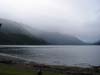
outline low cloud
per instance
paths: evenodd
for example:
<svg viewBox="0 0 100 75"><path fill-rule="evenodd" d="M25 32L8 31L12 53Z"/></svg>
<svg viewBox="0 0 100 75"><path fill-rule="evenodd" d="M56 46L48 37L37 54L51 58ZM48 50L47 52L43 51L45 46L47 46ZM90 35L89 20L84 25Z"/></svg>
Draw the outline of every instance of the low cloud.
<svg viewBox="0 0 100 75"><path fill-rule="evenodd" d="M100 1L98 0L65 0L0 0L0 18L3 18L19 22L23 23L31 27L47 31L58 32L65 34L69 34L74 35L85 41L89 42L93 42L99 40L100 34L100 21L99 23L100 15Z"/></svg>

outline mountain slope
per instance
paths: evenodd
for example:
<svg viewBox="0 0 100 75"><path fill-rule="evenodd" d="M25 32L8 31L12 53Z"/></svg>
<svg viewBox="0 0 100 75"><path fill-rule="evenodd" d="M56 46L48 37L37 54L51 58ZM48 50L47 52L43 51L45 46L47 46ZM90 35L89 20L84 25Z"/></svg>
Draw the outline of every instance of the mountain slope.
<svg viewBox="0 0 100 75"><path fill-rule="evenodd" d="M67 35L55 32L49 32L37 30L33 28L29 27L27 30L29 31L27 32L30 32L32 36L37 36L35 37L41 38L47 42L48 42L49 45L86 45L88 44L82 41L76 37L75 36Z"/></svg>
<svg viewBox="0 0 100 75"><path fill-rule="evenodd" d="M41 33L39 37L40 37L46 41L50 44L55 45L84 45L87 44L77 38L73 36L69 35L66 35L58 33L46 32L45 33Z"/></svg>
<svg viewBox="0 0 100 75"><path fill-rule="evenodd" d="M35 29L30 27L26 27L26 25L14 22L9 20L1 19L0 20L0 26L1 24L0 29L0 44L9 45L48 45L46 44L51 45L85 45L87 44L83 42L76 37L75 36L60 34L62 33L47 32L42 31L38 30Z"/></svg>
<svg viewBox="0 0 100 75"><path fill-rule="evenodd" d="M99 41L95 43L92 44L95 45L100 45L100 41Z"/></svg>
<svg viewBox="0 0 100 75"><path fill-rule="evenodd" d="M1 23L0 30L0 44L3 45L43 45L48 44L43 40L34 36L31 36L29 32L28 31L24 29L25 28L21 26L21 24L11 21L3 19L0 19L0 25Z"/></svg>

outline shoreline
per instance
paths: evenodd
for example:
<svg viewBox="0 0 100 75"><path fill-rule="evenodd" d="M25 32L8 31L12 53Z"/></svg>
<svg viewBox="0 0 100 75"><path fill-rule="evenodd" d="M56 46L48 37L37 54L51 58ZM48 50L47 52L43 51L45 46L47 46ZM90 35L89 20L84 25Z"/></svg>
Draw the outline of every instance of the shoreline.
<svg viewBox="0 0 100 75"><path fill-rule="evenodd" d="M40 63L30 60L16 56L10 55L11 54L0 53L0 61L4 60L2 59L8 60L8 59L13 61L16 62L22 63L20 62L25 63L31 63L42 64L54 66L60 66L71 67L75 67L86 68L90 68L94 65L86 64L85 66L85 63L81 64L69 65L71 66L67 65L62 65L64 64L60 65L56 64L55 65L53 64L41 63Z"/></svg>
<svg viewBox="0 0 100 75"><path fill-rule="evenodd" d="M0 45L0 48L5 47L60 47L73 46L100 46L98 45Z"/></svg>
<svg viewBox="0 0 100 75"><path fill-rule="evenodd" d="M44 71L56 72L66 74L71 73L72 75L77 73L81 73L77 75L79 75L83 74L84 75L91 75L93 73L97 73L95 74L100 75L100 66L95 66L88 68L79 67L75 66L67 66L53 65L42 64L36 63L32 61L29 61L25 59L14 56L6 55L8 54L2 54L1 52L0 57L0 63L5 64L12 65L16 66L20 68L20 66L23 68L28 68L29 69L36 70L36 71L40 69L42 69Z"/></svg>

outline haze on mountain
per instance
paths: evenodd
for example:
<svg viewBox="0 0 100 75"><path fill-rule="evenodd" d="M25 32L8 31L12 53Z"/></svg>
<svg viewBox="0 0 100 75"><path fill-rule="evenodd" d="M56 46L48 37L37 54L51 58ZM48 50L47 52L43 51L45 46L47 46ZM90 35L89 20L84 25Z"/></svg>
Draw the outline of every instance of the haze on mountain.
<svg viewBox="0 0 100 75"><path fill-rule="evenodd" d="M59 33L46 32L37 30L32 28L33 31L35 31L31 33L30 31L25 28L27 27L23 28L22 25L22 24L12 21L3 19L0 19L1 26L0 29L0 44L3 45L79 45L86 44L84 43L80 40L77 38L73 36L67 35L63 35Z"/></svg>
<svg viewBox="0 0 100 75"><path fill-rule="evenodd" d="M52 35L56 33L57 33L57 36L69 36L73 37L73 36L79 40L83 41L87 43L94 43L99 41L100 39L100 20L99 22L100 16L100 0L0 0L0 18L2 18L17 22L20 23L24 23L19 27L24 28L30 33L28 33L26 34L34 33L35 35L39 35L37 33L42 31L45 32L50 32L50 34L52 33ZM48 39L55 38L50 36L51 37L48 38ZM49 34L49 33L45 34L45 35ZM44 39L47 41L49 40ZM58 38L61 39L61 37ZM61 40L56 41L57 42ZM63 41L62 45L64 43ZM41 38L43 38L42 36ZM15 30L16 32L16 29ZM33 34L32 35L34 36ZM54 41L53 42L54 44Z"/></svg>
<svg viewBox="0 0 100 75"><path fill-rule="evenodd" d="M22 24L16 23L16 22L3 19L0 19L0 26L1 24L0 29L0 45L46 45L47 43L43 40L34 36L31 36L29 32L24 28L20 25Z"/></svg>

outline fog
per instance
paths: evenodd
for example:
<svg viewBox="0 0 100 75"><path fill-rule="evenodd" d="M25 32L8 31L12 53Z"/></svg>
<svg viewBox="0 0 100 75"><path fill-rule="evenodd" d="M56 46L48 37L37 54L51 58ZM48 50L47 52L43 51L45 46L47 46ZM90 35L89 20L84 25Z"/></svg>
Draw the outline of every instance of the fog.
<svg viewBox="0 0 100 75"><path fill-rule="evenodd" d="M98 40L100 40L100 21L99 23L100 15L100 0L0 0L0 18L3 18L11 20L18 22L23 23L31 27L42 30L47 31L53 32L57 32L65 34L68 34L76 36L82 40L88 42L94 42Z"/></svg>

